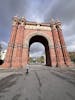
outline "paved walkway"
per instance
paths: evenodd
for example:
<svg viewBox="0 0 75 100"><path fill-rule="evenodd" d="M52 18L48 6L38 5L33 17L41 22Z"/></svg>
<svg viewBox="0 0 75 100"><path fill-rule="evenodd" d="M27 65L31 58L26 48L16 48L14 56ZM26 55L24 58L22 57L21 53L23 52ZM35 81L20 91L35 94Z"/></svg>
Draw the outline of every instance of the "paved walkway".
<svg viewBox="0 0 75 100"><path fill-rule="evenodd" d="M29 68L30 66L29 74L26 75L25 70L26 69L18 70L17 71L12 73L11 71L12 74L5 78L1 80L0 81L0 100L75 100L75 70L63 69L50 68L45 66L35 65L31 66L30 64Z"/></svg>

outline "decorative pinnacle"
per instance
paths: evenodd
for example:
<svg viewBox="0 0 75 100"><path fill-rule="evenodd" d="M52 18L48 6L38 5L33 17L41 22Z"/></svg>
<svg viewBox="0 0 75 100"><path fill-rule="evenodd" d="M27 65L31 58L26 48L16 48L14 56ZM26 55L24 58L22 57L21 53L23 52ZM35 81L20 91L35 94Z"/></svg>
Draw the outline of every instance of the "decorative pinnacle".
<svg viewBox="0 0 75 100"><path fill-rule="evenodd" d="M24 21L25 23L26 20L24 16L23 18L22 16L21 21Z"/></svg>
<svg viewBox="0 0 75 100"><path fill-rule="evenodd" d="M53 18L51 18L50 22L50 26L56 25L55 24L55 22Z"/></svg>
<svg viewBox="0 0 75 100"><path fill-rule="evenodd" d="M18 19L18 16L14 16L13 19L15 21L19 20Z"/></svg>
<svg viewBox="0 0 75 100"><path fill-rule="evenodd" d="M25 21L25 17L23 17L20 19L20 23L21 25L25 25L26 19Z"/></svg>
<svg viewBox="0 0 75 100"><path fill-rule="evenodd" d="M11 24L16 25L17 25L19 21L18 17L16 16L14 16L13 19L13 23Z"/></svg>
<svg viewBox="0 0 75 100"><path fill-rule="evenodd" d="M58 26L61 26L61 24L60 20L57 19L55 23L57 27Z"/></svg>

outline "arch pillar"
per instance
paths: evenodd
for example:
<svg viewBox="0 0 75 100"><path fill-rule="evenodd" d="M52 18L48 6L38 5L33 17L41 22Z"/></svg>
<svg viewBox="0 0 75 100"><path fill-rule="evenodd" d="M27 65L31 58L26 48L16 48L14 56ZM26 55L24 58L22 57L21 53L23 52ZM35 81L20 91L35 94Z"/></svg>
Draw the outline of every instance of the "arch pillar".
<svg viewBox="0 0 75 100"><path fill-rule="evenodd" d="M15 42L13 54L12 61L12 67L14 68L18 68L22 67L22 55L23 43L24 31L25 27L24 23L25 25L25 20L26 19L22 18L21 19L19 22L17 33Z"/></svg>
<svg viewBox="0 0 75 100"><path fill-rule="evenodd" d="M16 36L18 25L18 17L16 16L14 16L12 24L12 28L9 44L8 42L8 46L6 56L4 62L4 64L2 66L6 68L10 68L11 66L12 58L14 46Z"/></svg>
<svg viewBox="0 0 75 100"><path fill-rule="evenodd" d="M65 65L62 52L59 38L58 34L55 23L53 20L50 24L51 24L50 27L51 25L51 30L53 35L54 45L55 50L56 54L57 66L58 67L65 66Z"/></svg>
<svg viewBox="0 0 75 100"><path fill-rule="evenodd" d="M29 48L23 46L22 59L22 67L24 67L28 64L29 60Z"/></svg>
<svg viewBox="0 0 75 100"><path fill-rule="evenodd" d="M54 46L54 44L52 32L50 33L51 35L51 45L49 47L50 56L51 64L52 67L56 67L56 63L57 65L56 60L56 56Z"/></svg>
<svg viewBox="0 0 75 100"><path fill-rule="evenodd" d="M67 51L66 45L64 39L62 32L62 30L60 26L61 26L61 23L60 22L56 22L58 32L60 40L61 45L64 58L65 64L68 66L72 65L71 64L71 60Z"/></svg>
<svg viewBox="0 0 75 100"><path fill-rule="evenodd" d="M49 49L50 55L51 65L52 67L56 67L56 57L54 48L53 47Z"/></svg>

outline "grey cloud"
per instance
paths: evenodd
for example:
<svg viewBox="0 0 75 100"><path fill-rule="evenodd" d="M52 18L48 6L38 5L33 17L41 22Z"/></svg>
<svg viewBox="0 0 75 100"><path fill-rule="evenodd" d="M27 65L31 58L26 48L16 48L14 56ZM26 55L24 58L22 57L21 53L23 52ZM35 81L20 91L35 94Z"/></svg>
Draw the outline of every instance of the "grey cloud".
<svg viewBox="0 0 75 100"><path fill-rule="evenodd" d="M42 55L44 55L45 51L45 50L44 46L40 43L36 42L37 43L33 43L30 48L30 55L34 57L38 56L38 57Z"/></svg>
<svg viewBox="0 0 75 100"><path fill-rule="evenodd" d="M24 16L26 11L26 5L25 7L26 3L27 5L26 0L21 0L23 1L19 0L0 0L0 41L4 41L8 42L10 34L11 29L12 17L16 15L20 16Z"/></svg>
<svg viewBox="0 0 75 100"><path fill-rule="evenodd" d="M30 46L30 51L31 53L38 52L40 52L43 48L43 52L45 48L44 48L43 44L39 43L40 42L36 42L34 43Z"/></svg>
<svg viewBox="0 0 75 100"><path fill-rule="evenodd" d="M25 16L27 20L33 21L48 22L50 21L50 18L58 19L61 20L64 28L63 29L63 33L67 46L71 45L71 43L75 43L75 1L73 0L0 0L0 41L4 41L8 42L10 35L11 28L12 18L14 15L23 16ZM36 48L34 47L32 48L35 48L36 51ZM38 49L37 52L39 51ZM33 51L35 50L31 50Z"/></svg>
<svg viewBox="0 0 75 100"><path fill-rule="evenodd" d="M75 1L73 0L57 0L57 4L56 2L55 4L52 8L48 13L46 16L46 20L47 22L50 18L51 17L56 18L54 19L58 18L64 22L67 23L73 20L71 19L74 19L75 13L74 14L75 5Z"/></svg>

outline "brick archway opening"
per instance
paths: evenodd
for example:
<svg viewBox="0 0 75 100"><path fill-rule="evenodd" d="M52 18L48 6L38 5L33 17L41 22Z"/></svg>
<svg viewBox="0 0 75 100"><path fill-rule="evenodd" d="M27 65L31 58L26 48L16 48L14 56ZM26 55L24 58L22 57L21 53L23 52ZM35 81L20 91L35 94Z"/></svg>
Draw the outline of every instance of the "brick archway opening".
<svg viewBox="0 0 75 100"><path fill-rule="evenodd" d="M49 45L47 39L45 37L38 35L31 37L31 39L29 41L29 50L30 48L30 47L33 43L38 42L42 43L44 45L45 49L46 60L46 64L47 66L51 66L51 62L49 49Z"/></svg>
<svg viewBox="0 0 75 100"><path fill-rule="evenodd" d="M46 59L45 48L43 44L39 42L35 42L31 44L29 50L29 65L36 65L34 64L41 65L46 65Z"/></svg>

